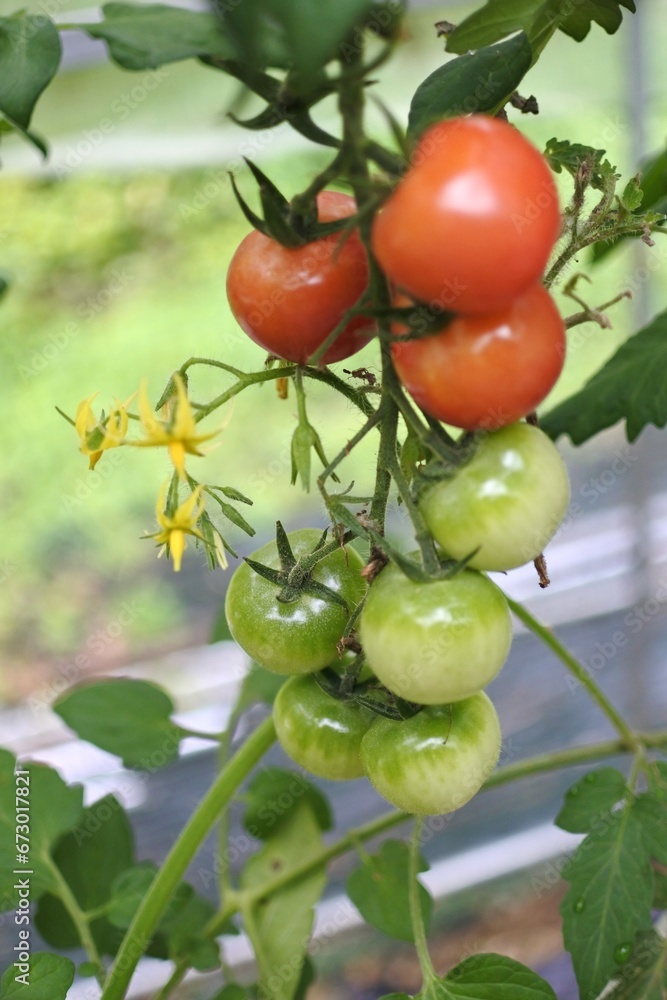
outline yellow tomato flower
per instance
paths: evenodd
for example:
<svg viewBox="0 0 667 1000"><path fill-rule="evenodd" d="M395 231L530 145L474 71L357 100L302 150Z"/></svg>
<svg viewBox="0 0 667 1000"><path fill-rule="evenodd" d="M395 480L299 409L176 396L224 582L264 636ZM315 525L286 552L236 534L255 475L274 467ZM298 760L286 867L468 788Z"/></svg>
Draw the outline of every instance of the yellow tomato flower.
<svg viewBox="0 0 667 1000"><path fill-rule="evenodd" d="M140 421L145 435L145 439L129 442L133 446L148 447L166 446L172 461L181 479L185 479L185 454L203 455L197 446L215 436L219 431L203 434L197 432L197 424L187 394L183 380L177 373L172 377L176 388L176 396L171 398L162 409L163 419L157 418L147 397L145 382L141 387L138 400Z"/></svg>
<svg viewBox="0 0 667 1000"><path fill-rule="evenodd" d="M156 511L157 521L162 530L149 537L154 537L157 544L164 546L159 555L168 547L176 572L180 571L183 553L186 547L186 535L194 536L206 544L204 537L196 525L204 510L204 502L201 498L202 486L198 485L188 498L169 516L164 510L164 499L166 486L163 487L157 502Z"/></svg>
<svg viewBox="0 0 667 1000"><path fill-rule="evenodd" d="M101 457L104 450L124 444L128 425L128 415L126 409L132 397L122 404L115 399L116 407L111 409L108 418L103 416L98 420L92 412L92 403L98 394L96 393L81 401L77 409L74 425L80 439L80 451L84 454L89 456L89 467L92 471Z"/></svg>

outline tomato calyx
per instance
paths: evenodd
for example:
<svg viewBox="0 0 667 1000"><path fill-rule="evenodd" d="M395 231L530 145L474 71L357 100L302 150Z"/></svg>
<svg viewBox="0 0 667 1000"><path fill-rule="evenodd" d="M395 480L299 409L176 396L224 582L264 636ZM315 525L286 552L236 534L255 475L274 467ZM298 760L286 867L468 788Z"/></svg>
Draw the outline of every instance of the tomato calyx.
<svg viewBox="0 0 667 1000"><path fill-rule="evenodd" d="M254 572L280 589L275 599L280 603L289 604L295 602L302 594L341 606L348 615L351 609L343 597L331 588L313 579L312 573L317 563L348 541L352 536L344 536L326 545L328 529L324 531L315 548L307 555L296 560L287 534L281 522L276 521L276 544L281 566L279 570L265 565L249 557L245 557L245 561Z"/></svg>
<svg viewBox="0 0 667 1000"><path fill-rule="evenodd" d="M415 300L411 305L396 305L385 307L369 307L364 310L364 314L377 319L399 324L408 329L403 333L385 333L384 337L391 343L403 342L417 340L442 333L451 322L455 319L457 314L453 311L436 308L425 303L420 303ZM404 301L406 297L400 296Z"/></svg>
<svg viewBox="0 0 667 1000"><path fill-rule="evenodd" d="M473 458L484 436L483 434L470 434L464 439L460 439L451 455L444 456L439 454L428 461L418 466L414 469L412 492L414 500L418 501L423 492L435 484L447 480L455 479L457 475Z"/></svg>
<svg viewBox="0 0 667 1000"><path fill-rule="evenodd" d="M391 692L374 677L359 683L357 679L365 661L361 652L346 669L342 676L330 667L312 675L319 686L331 697L337 700L354 703L373 712L381 717L399 721L411 718L422 710L424 706L402 699Z"/></svg>
<svg viewBox="0 0 667 1000"><path fill-rule="evenodd" d="M253 228L291 250L335 233L341 233L341 240L355 229L357 221L355 215L327 222L319 222L317 204L315 195L304 200L303 196L297 196L294 200L299 206L297 211L274 183L261 169L248 158L243 157L258 185L263 218L251 209L239 191L234 175L229 173L234 194L241 210Z"/></svg>

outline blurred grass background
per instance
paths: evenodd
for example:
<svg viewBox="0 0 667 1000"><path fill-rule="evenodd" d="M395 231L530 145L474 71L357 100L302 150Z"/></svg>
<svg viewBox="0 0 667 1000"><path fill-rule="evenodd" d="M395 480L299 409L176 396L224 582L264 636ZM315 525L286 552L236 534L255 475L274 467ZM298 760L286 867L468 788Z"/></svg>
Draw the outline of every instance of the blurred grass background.
<svg viewBox="0 0 667 1000"><path fill-rule="evenodd" d="M78 654L99 665L205 639L222 600L226 576L207 572L202 554L189 550L180 576L156 558L152 542L138 539L154 527L154 503L169 466L159 451L120 449L106 453L92 475L72 429L55 411L56 404L73 416L79 399L99 391L99 406L130 396L144 376L156 400L172 370L192 355L215 357L249 369L260 369L265 355L239 331L225 301L225 274L231 255L248 228L233 199L225 170L243 154L253 157L291 197L329 157L287 130L263 135L245 132L225 119L225 112L240 99L237 87L218 73L192 62L168 66L153 89L146 78L103 62L79 66L60 75L41 100L32 125L53 144L51 162L41 167L36 154L13 138L3 144L4 173L0 175L0 268L11 284L0 305L0 393L2 529L0 559L0 638L4 647L0 697L19 698L48 670L61 669ZM521 127L540 147L553 135L603 148L626 177L633 173L625 26L614 38L595 28L581 48L560 35L521 87L539 98L541 116L522 118ZM326 524L319 500L289 486L289 439L296 422L294 400L281 401L271 386L245 392L232 409L209 419L210 428L229 420L209 458L191 460L192 473L207 481L236 487L256 501L243 511L258 531L254 542L229 525L221 525L231 543L245 553L270 534L277 515L289 524ZM440 15L456 22L472 5L449 3L446 10L413 14L397 58L380 72L374 91L402 117L417 83L444 60L431 23ZM616 307L612 332L586 326L572 330L570 357L554 398L568 396L634 331L631 303ZM647 149L659 149L667 135L667 101L660 91L662 39L667 37L667 8L658 0L647 3L650 51ZM330 454L338 450L358 426L357 416L324 387L312 388L308 408ZM637 252L628 244L592 272L593 286L579 289L596 305L641 279ZM369 449L362 447L351 456L342 476L360 492L373 481ZM223 374L201 369L191 380L194 397L202 402L228 384ZM663 263L650 273L654 310L666 308L664 251L660 243L654 252ZM377 366L377 350L374 346L337 367ZM325 127L333 122L336 108L326 103L316 115ZM384 137L383 117L371 105L368 110L379 136ZM252 185L245 170L238 169L239 182L252 201ZM251 115L254 105L248 100L241 113ZM566 314L579 307L562 303Z"/></svg>

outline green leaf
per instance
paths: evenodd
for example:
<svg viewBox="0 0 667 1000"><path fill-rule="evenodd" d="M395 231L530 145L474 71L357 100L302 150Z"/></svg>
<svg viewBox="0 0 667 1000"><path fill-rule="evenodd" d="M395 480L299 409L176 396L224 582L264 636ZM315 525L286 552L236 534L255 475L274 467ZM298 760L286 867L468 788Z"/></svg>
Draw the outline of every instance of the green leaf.
<svg viewBox="0 0 667 1000"><path fill-rule="evenodd" d="M560 25L561 30L571 37L580 42L588 35L593 22L597 23L609 34L615 33L621 25L623 18L621 6L633 13L637 12L634 0L578 0L577 5L572 5L571 0L563 0L563 6L571 11L562 21Z"/></svg>
<svg viewBox="0 0 667 1000"><path fill-rule="evenodd" d="M643 794L638 796L633 804L633 811L641 825L646 850L652 859L663 865L667 865L667 801L657 799L651 794Z"/></svg>
<svg viewBox="0 0 667 1000"><path fill-rule="evenodd" d="M588 833L599 817L603 816L610 812L613 806L627 794L628 790L624 776L617 769L605 767L586 775L574 784L566 794L565 803L555 820L556 825L569 832L576 833Z"/></svg>
<svg viewBox="0 0 667 1000"><path fill-rule="evenodd" d="M667 994L667 941L652 931L638 933L629 957L615 977L617 984L606 996L607 1000L663 1000Z"/></svg>
<svg viewBox="0 0 667 1000"><path fill-rule="evenodd" d="M79 736L106 751L121 757L125 766L150 770L155 770L178 756L181 734L180 728L169 718L175 708L167 693L153 683L125 678L94 681L71 689L53 705L54 710Z"/></svg>
<svg viewBox="0 0 667 1000"><path fill-rule="evenodd" d="M284 33L286 51L301 85L307 86L320 77L325 64L338 55L344 62L349 61L353 49L359 47L359 38L346 41L347 36L368 11L371 6L370 0L320 0L315 4L303 3L303 0L263 0L262 5L266 14L279 23Z"/></svg>
<svg viewBox="0 0 667 1000"><path fill-rule="evenodd" d="M317 977L317 971L314 964L308 955L306 955L301 974L293 1000L306 1000L309 988L315 981Z"/></svg>
<svg viewBox="0 0 667 1000"><path fill-rule="evenodd" d="M65 1000L74 979L75 965L69 958L44 952L36 952L31 954L28 964L30 969L23 970L13 965L4 974L0 983L0 1000L9 1000L13 998L20 1000L59 1000ZM17 979L17 976L25 976L25 979Z"/></svg>
<svg viewBox="0 0 667 1000"><path fill-rule="evenodd" d="M663 801L667 801L667 762L659 760L650 761L648 776L650 789L654 797Z"/></svg>
<svg viewBox="0 0 667 1000"><path fill-rule="evenodd" d="M652 209L664 215L667 211L667 150L663 150L657 154L642 162L640 166L640 176L641 200L635 210L636 214L642 214ZM612 250L628 237L621 237L613 240L601 240L593 245L593 261L597 262L605 257Z"/></svg>
<svg viewBox="0 0 667 1000"><path fill-rule="evenodd" d="M185 59L205 56L223 59L233 58L236 52L223 33L219 19L212 14L195 12L171 5L159 4L138 5L119 2L103 4L104 21L92 23L86 22L75 26L95 38L105 41L112 59L125 69L134 70L154 69L164 64Z"/></svg>
<svg viewBox="0 0 667 1000"><path fill-rule="evenodd" d="M252 836L261 840L270 840L282 826L290 822L291 812L299 811L303 801L307 802L321 830L325 831L332 828L333 821L328 801L316 787L296 772L273 768L266 768L253 778L245 793L246 810L243 819L244 828Z"/></svg>
<svg viewBox="0 0 667 1000"><path fill-rule="evenodd" d="M413 142L428 125L438 120L472 112L494 112L504 105L530 67L533 53L527 36L522 32L510 41L480 49L473 53L459 56L431 73L418 88L412 100L409 115L408 136Z"/></svg>
<svg viewBox="0 0 667 1000"><path fill-rule="evenodd" d="M270 996L275 1000L294 1000L299 985L313 923L313 908L326 885L326 873L323 867L256 904L250 914L244 914L246 930L254 946L260 970L259 994ZM301 799L295 807L291 808L264 847L247 862L241 877L241 889L254 889L319 853L322 845L320 822L307 799Z"/></svg>
<svg viewBox="0 0 667 1000"><path fill-rule="evenodd" d="M20 776L15 775L16 760L9 751L0 748L0 910L16 909L18 902L18 891L14 886L20 876L13 875L15 869L24 867L33 871L29 877L31 902L35 902L43 892L53 887L53 877L50 867L50 849L62 834L80 821L83 809L83 790L80 785L68 786L58 773L45 765L29 762L20 764L20 770L27 773ZM29 803L29 834L17 828L20 815L16 807L16 800ZM29 837L29 864L23 865L17 861L17 843L23 846L25 836ZM18 788L28 788L28 797L16 792Z"/></svg>
<svg viewBox="0 0 667 1000"><path fill-rule="evenodd" d="M622 20L620 5L634 12L635 8L633 0L577 0L576 5L570 0L487 0L486 5L463 20L447 40L447 51L460 53L496 42L519 30L525 31L533 45L537 40L541 49L555 29L559 28L580 42L587 34L593 21L597 22L611 34L617 30Z"/></svg>
<svg viewBox="0 0 667 1000"><path fill-rule="evenodd" d="M378 854L364 858L361 866L349 876L346 887L349 898L359 911L366 922L392 937L409 942L414 941L410 912L409 894L410 888L410 851L408 845L399 840L388 840L383 843ZM430 922L433 908L433 899L426 888L420 885L419 893L423 920L427 929ZM419 871L428 871L428 863L421 856Z"/></svg>
<svg viewBox="0 0 667 1000"><path fill-rule="evenodd" d="M573 177L577 177L582 166L586 164L589 174L588 184L593 188L599 190L605 190L610 182L616 178L615 168L604 158L606 151L566 140L559 140L554 137L547 142L544 155L553 171L560 174L564 169Z"/></svg>
<svg viewBox="0 0 667 1000"><path fill-rule="evenodd" d="M557 1000L556 995L547 982L534 972L516 961L505 957L493 954L473 955L454 968L439 984L440 992L436 995L443 1000Z"/></svg>
<svg viewBox="0 0 667 1000"><path fill-rule="evenodd" d="M660 871L654 871L654 888L652 904L654 909L667 910L667 873Z"/></svg>
<svg viewBox="0 0 667 1000"><path fill-rule="evenodd" d="M127 869L119 874L114 881L107 911L108 920L116 927L126 929L130 924L142 899L148 890L157 872L157 867L153 862L145 861Z"/></svg>
<svg viewBox="0 0 667 1000"><path fill-rule="evenodd" d="M627 340L597 374L577 393L541 418L540 426L554 440L563 434L568 434L577 446L598 433L622 420L626 420L626 434L629 441L634 441L650 422L661 428L667 423L667 311L658 316L646 327Z"/></svg>
<svg viewBox="0 0 667 1000"><path fill-rule="evenodd" d="M58 31L50 19L41 15L22 15L0 18L0 112L46 155L46 148L43 142L28 130L34 107L40 95L56 74L60 62L62 49Z"/></svg>
<svg viewBox="0 0 667 1000"><path fill-rule="evenodd" d="M634 177L626 185L620 197L623 206L627 211L632 212L639 208L643 200L643 192L638 178Z"/></svg>
<svg viewBox="0 0 667 1000"><path fill-rule="evenodd" d="M570 882L570 888L561 905L564 943L572 958L582 1000L594 1000L611 979L618 964L617 952L625 943L633 941L637 931L650 929L653 882L649 856L646 849L641 819L633 804L622 811L610 814L587 836L563 871L563 877Z"/></svg>
<svg viewBox="0 0 667 1000"><path fill-rule="evenodd" d="M243 987L236 984L229 984L222 989L219 993L216 993L212 1000L251 1000L251 993Z"/></svg>
<svg viewBox="0 0 667 1000"><path fill-rule="evenodd" d="M189 883L181 883L162 918L147 952L150 956L164 959L168 958L175 962L183 960L199 971L208 971L220 967L219 949L216 943L202 933L216 910L209 901L198 895ZM115 927L125 930L129 927L139 906L158 872L157 866L152 862L146 861L124 871L115 879L107 912L109 920ZM233 935L238 933L236 926L229 921L219 930L218 934Z"/></svg>
<svg viewBox="0 0 667 1000"><path fill-rule="evenodd" d="M361 25L372 6L371 0L320 0L316 3L305 3L301 0L245 0L241 3L232 7L222 2L218 3L225 31L231 43L235 46L237 58L258 68L273 66L290 68L289 84L292 91L306 90L321 83L324 79L323 68L329 61L337 56L345 63L350 57L355 46L358 52L359 36L350 34L355 27Z"/></svg>
<svg viewBox="0 0 667 1000"><path fill-rule="evenodd" d="M217 911L211 902L198 895L190 885L182 883L179 895L161 921L158 930L167 940L169 958L176 963L187 960L188 965L201 972L210 971L220 966L220 953L217 943L203 935L204 929Z"/></svg>
<svg viewBox="0 0 667 1000"><path fill-rule="evenodd" d="M132 831L126 813L114 795L108 795L84 810L80 823L59 840L53 851L53 858L81 907L84 911L96 909L107 903L110 897L112 884L116 877L133 862L134 848ZM55 894L47 894L41 899L35 921L40 934L49 945L62 950L77 947L81 944L77 930L60 899ZM114 956L123 936L103 916L91 923L92 934L101 953Z"/></svg>
<svg viewBox="0 0 667 1000"><path fill-rule="evenodd" d="M456 29L447 39L447 51L455 53L464 53L499 41L517 31L523 31L530 36L535 21L545 8L550 9L554 6L553 0L500 0L487 0L486 4L461 22Z"/></svg>

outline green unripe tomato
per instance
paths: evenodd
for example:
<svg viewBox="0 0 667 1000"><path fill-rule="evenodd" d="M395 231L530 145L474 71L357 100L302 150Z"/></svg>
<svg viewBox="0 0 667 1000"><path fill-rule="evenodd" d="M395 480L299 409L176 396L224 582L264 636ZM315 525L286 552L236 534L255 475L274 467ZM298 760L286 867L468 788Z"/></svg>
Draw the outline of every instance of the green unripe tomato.
<svg viewBox="0 0 667 1000"><path fill-rule="evenodd" d="M251 658L263 667L283 675L296 675L318 671L337 659L337 644L343 634L348 617L340 605L302 593L292 603L281 603L276 599L281 589L265 579L244 563L233 574L227 593L225 607L227 620L232 636ZM341 595L352 611L364 595L366 586L360 574L363 564L361 557L351 548L340 548L316 564L312 575L313 579ZM315 547L322 534L316 529L300 529L288 535L295 558L309 554ZM254 560L271 568L280 569L280 563L276 543L272 541L252 554Z"/></svg>
<svg viewBox="0 0 667 1000"><path fill-rule="evenodd" d="M327 694L312 676L292 677L282 686L275 700L273 714L278 738L285 752L298 764L318 777L334 780L347 780L362 777L364 773L360 752L362 739L375 718L375 714L352 702L338 700Z"/></svg>
<svg viewBox="0 0 667 1000"><path fill-rule="evenodd" d="M555 534L565 515L570 499L569 477L562 459L553 443L540 429L525 423L516 423L489 434L481 442L471 460L450 479L439 482L422 495L420 508L428 529L446 553L457 560L480 548L468 565L481 570L509 570L535 559Z"/></svg>
<svg viewBox="0 0 667 1000"><path fill-rule="evenodd" d="M396 808L417 815L437 815L452 812L467 803L477 793L494 769L500 755L501 733L497 713L488 696L482 692L456 704L427 707L410 719L401 722L378 717L362 741L362 759L367 776L378 792Z"/></svg>
<svg viewBox="0 0 667 1000"><path fill-rule="evenodd" d="M390 691L404 699L424 705L439 705L461 700L481 690L496 676L505 661L511 644L512 630L509 610L503 594L486 576L466 569L450 579L424 583L416 582L405 576L393 563L381 572L370 588L366 603L360 617L360 636L367 662L375 674Z"/></svg>

